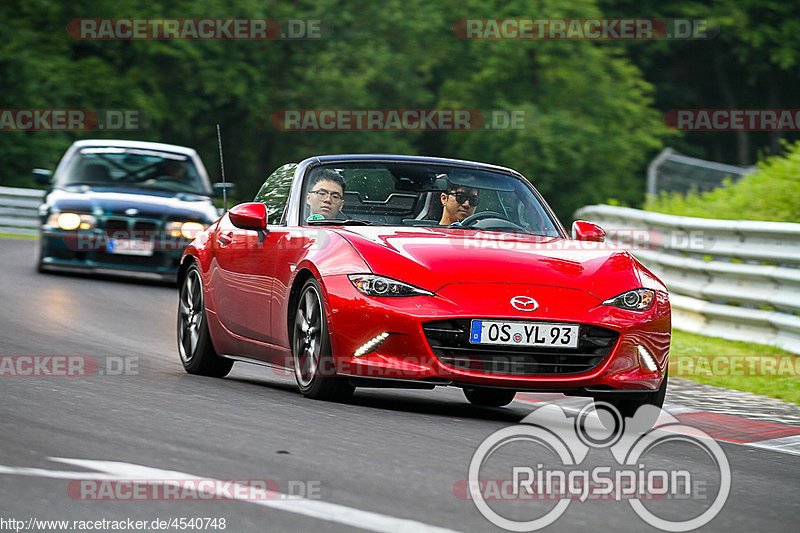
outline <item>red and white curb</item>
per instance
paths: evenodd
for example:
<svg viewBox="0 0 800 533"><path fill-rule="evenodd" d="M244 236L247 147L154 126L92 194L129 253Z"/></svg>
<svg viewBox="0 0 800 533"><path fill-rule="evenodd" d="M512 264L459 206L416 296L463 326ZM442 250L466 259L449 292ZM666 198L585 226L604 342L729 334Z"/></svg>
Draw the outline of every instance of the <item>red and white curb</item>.
<svg viewBox="0 0 800 533"><path fill-rule="evenodd" d="M666 402L663 409L685 425L699 429L718 441L727 442L796 455L800 455L800 427L768 421L748 419L742 416L704 411L674 403ZM589 400L585 398L570 398L560 394L538 393L518 393L515 401L531 403L557 402L560 407L568 412L578 412Z"/></svg>

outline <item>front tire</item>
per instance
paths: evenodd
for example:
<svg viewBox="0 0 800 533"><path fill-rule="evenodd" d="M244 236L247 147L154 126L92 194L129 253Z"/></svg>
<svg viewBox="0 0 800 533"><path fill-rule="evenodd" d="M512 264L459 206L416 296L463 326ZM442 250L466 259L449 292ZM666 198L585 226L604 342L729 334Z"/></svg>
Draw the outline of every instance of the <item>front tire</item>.
<svg viewBox="0 0 800 533"><path fill-rule="evenodd" d="M335 375L335 365L331 352L329 332L319 285L315 278L311 278L306 281L301 289L292 323L292 347L293 363L296 380L301 393L306 397L319 400L344 401L352 396L354 389L346 379Z"/></svg>
<svg viewBox="0 0 800 533"><path fill-rule="evenodd" d="M665 370L664 376L658 389L652 392L644 394L636 399L601 399L617 409L623 418L633 418L639 408L645 405L650 405L658 408L658 411L654 410L650 410L647 417L642 417L643 423L653 427L657 421L665 399L668 380L668 371Z"/></svg>
<svg viewBox="0 0 800 533"><path fill-rule="evenodd" d="M202 282L199 269L196 264L191 264L181 284L178 311L177 332L179 353L183 366L187 373L213 377L223 377L228 374L233 365L233 361L219 356L214 349L208 329L207 319L205 311Z"/></svg>
<svg viewBox="0 0 800 533"><path fill-rule="evenodd" d="M464 388L463 392L468 401L474 405L492 407L501 407L509 404L515 397L517 391L500 389L470 388Z"/></svg>

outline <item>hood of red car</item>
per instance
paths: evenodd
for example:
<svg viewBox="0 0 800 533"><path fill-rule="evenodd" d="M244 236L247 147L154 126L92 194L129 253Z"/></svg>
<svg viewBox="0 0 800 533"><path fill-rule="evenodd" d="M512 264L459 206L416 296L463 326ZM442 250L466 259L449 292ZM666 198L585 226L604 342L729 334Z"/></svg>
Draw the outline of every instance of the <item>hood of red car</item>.
<svg viewBox="0 0 800 533"><path fill-rule="evenodd" d="M478 231L455 228L415 228L403 229L380 227L348 227L337 231L357 249L374 273L394 278L434 292L452 283L527 283L583 290L602 300L615 296L627 290L641 286L638 263L625 251L608 244L520 234Z"/></svg>

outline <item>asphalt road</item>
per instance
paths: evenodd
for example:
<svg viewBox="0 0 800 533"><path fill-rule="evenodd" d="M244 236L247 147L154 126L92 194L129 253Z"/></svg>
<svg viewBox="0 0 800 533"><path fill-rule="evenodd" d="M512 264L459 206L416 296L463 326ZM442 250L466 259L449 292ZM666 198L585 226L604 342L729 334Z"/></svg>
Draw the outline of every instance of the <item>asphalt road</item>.
<svg viewBox="0 0 800 533"><path fill-rule="evenodd" d="M0 529L9 529L7 520L51 519L56 520L141 520L149 522L184 517L225 518L225 531L349 531L356 529L396 531L444 528L460 531L500 530L481 515L471 501L459 498L453 488L467 478L470 460L483 439L498 430L511 426L533 411L537 405L517 400L507 408L474 408L465 401L460 390L411 391L359 389L349 405L305 400L295 389L293 379L265 368L237 363L227 379L186 376L177 356L175 333L177 296L175 288L107 279L35 273L35 241L0 239L0 356L86 356L82 361L98 361L99 371L87 377L0 376ZM796 531L800 505L800 456L720 442L731 467L731 493L721 512L703 529L711 531ZM281 493L306 492L305 500L235 501L90 501L75 494L75 479L176 479L189 475L218 480L270 480ZM627 502L574 502L547 531L641 531L656 530L637 516ZM707 458L668 446L651 456L655 462L684 465L687 470L712 476ZM697 502L672 502L671 517L691 513ZM510 516L525 516L524 502L506 503ZM606 465L609 458L591 453L586 465ZM519 462L540 461L520 448Z"/></svg>

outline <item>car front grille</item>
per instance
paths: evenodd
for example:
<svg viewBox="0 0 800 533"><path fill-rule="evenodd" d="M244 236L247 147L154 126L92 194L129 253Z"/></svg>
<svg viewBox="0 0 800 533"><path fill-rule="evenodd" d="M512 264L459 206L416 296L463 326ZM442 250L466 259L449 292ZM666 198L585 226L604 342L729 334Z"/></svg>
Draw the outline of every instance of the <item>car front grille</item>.
<svg viewBox="0 0 800 533"><path fill-rule="evenodd" d="M149 239L156 235L160 225L160 221L156 220L117 217L106 217L102 222L103 228L108 236L120 238Z"/></svg>
<svg viewBox="0 0 800 533"><path fill-rule="evenodd" d="M427 322L422 326L428 343L438 360L448 366L461 370L480 373L525 376L544 375L576 374L591 370L601 363L615 345L619 337L619 332L598 326L581 324L579 328L579 340L577 348L568 349L541 347L527 347L484 345L470 344L469 339L471 319L450 319Z"/></svg>

